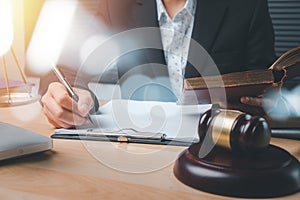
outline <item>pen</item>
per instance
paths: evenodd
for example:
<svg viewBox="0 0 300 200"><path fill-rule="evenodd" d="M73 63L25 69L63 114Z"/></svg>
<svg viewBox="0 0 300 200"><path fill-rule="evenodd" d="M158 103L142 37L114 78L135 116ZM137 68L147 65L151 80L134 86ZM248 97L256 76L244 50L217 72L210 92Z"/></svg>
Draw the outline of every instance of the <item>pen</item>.
<svg viewBox="0 0 300 200"><path fill-rule="evenodd" d="M78 102L79 101L79 97L78 96L74 91L72 88L72 87L63 74L57 67L55 64L52 64L52 68L54 72L59 80L65 87L68 93L74 101ZM94 125L94 124L88 112L87 118L92 125Z"/></svg>

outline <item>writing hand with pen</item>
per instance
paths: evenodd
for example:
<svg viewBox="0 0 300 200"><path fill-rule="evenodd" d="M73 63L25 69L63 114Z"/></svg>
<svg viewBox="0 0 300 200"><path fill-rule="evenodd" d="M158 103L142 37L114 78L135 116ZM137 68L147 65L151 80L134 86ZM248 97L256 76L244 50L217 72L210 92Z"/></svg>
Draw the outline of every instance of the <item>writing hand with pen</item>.
<svg viewBox="0 0 300 200"><path fill-rule="evenodd" d="M57 128L71 128L75 126L89 125L93 125L93 121L91 120L89 112L94 106L94 99L91 95L90 91L82 89L77 88L73 88L67 80L62 72L53 64L52 69L55 74L60 82L54 82L49 84L48 88L46 92L43 96L41 100L43 107L43 111L48 119L48 121L52 124Z"/></svg>
<svg viewBox="0 0 300 200"><path fill-rule="evenodd" d="M57 128L71 128L77 126L87 125L91 123L87 117L91 108L93 107L93 99L89 91L83 89L73 88L78 96L78 102L75 101L69 94L65 86L58 82L53 82L48 86L48 90L43 96L41 100L43 104L43 111L48 119L49 122Z"/></svg>

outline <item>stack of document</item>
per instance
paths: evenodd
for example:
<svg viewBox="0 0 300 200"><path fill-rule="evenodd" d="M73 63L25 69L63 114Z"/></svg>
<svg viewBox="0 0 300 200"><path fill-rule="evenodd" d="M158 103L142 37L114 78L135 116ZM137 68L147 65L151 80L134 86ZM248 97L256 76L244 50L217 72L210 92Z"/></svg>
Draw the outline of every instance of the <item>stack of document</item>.
<svg viewBox="0 0 300 200"><path fill-rule="evenodd" d="M198 141L198 125L201 114L211 108L211 104L201 105L179 105L173 102L142 101L124 100L112 100L100 108L96 115L90 116L97 127L83 129L79 128L75 129L57 129L52 137L55 138L62 138L85 139L98 140L121 141L158 144L167 143L175 144L173 145L188 144Z"/></svg>

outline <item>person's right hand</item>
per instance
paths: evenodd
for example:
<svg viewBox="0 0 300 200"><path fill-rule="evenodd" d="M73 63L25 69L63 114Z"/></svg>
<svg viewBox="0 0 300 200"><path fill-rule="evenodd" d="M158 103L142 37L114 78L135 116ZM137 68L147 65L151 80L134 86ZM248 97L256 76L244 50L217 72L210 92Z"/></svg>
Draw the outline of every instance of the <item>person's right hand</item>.
<svg viewBox="0 0 300 200"><path fill-rule="evenodd" d="M47 118L49 122L57 128L71 128L71 127L84 125L89 123L86 117L93 105L93 100L89 91L82 89L74 88L75 93L80 97L78 102L74 101L68 94L67 90L61 83L57 82L53 82L48 86L48 90L43 96L41 100L43 107L43 111Z"/></svg>

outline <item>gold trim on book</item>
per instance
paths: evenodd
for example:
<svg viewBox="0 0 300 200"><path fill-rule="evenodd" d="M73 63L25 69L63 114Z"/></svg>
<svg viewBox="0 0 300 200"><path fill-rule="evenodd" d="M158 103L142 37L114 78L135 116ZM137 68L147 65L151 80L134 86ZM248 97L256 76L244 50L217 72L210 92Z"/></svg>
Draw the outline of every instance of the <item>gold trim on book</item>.
<svg viewBox="0 0 300 200"><path fill-rule="evenodd" d="M230 133L233 125L238 116L239 116L244 113L239 111L231 110L222 110L221 112L216 115L211 124L212 128L212 136L213 142L219 146L223 147L227 149L231 150L230 137Z"/></svg>

